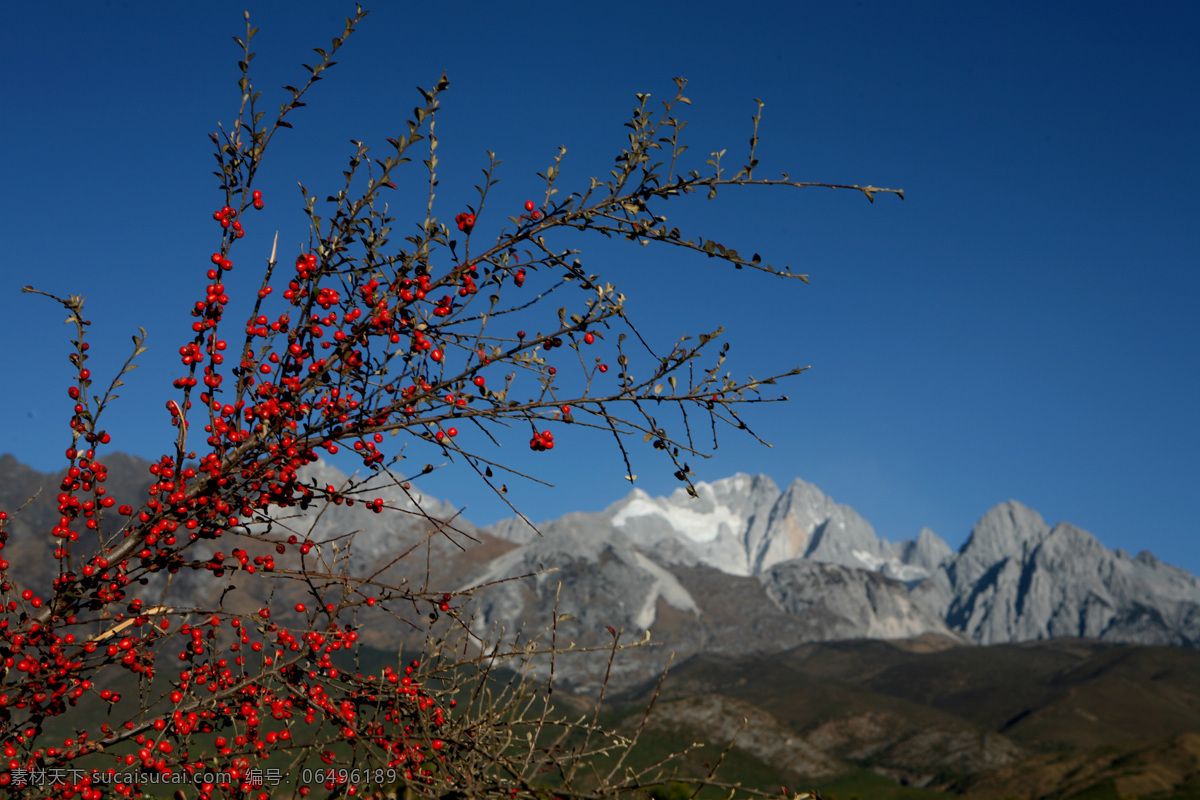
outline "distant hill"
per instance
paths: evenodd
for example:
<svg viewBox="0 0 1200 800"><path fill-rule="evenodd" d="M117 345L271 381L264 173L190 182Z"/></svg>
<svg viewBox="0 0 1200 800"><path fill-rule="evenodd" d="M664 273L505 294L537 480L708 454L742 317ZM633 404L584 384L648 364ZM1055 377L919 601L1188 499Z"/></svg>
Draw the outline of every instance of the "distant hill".
<svg viewBox="0 0 1200 800"><path fill-rule="evenodd" d="M668 674L647 733L680 738L694 737L723 748L746 718L752 723L735 748L763 764L760 778L797 786L850 784L866 770L910 786L981 798L1156 795L1177 797L1200 796L1200 652L1173 647L1128 645L1073 639L977 647L945 647L928 639L909 642L853 641L812 644L758 658L696 655ZM631 727L654 692L649 685L624 692L614 702Z"/></svg>

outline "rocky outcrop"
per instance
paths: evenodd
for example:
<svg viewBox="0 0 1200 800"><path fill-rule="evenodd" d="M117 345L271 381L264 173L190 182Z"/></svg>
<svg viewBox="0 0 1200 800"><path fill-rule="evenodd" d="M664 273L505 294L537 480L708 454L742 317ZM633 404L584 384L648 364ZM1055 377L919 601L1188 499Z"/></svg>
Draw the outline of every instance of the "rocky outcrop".
<svg viewBox="0 0 1200 800"><path fill-rule="evenodd" d="M879 573L836 565L795 559L774 566L761 577L766 596L787 614L802 619L821 621L820 630L814 630L809 641L861 638L886 639L907 639L930 633L954 636L944 622L913 599L904 585Z"/></svg>
<svg viewBox="0 0 1200 800"><path fill-rule="evenodd" d="M733 741L734 747L783 772L792 778L819 782L831 779L850 770L848 765L782 724L770 714L747 702L719 695L702 695L697 697L663 703L656 706L645 723L649 731L687 729L712 747L723 748Z"/></svg>
<svg viewBox="0 0 1200 800"><path fill-rule="evenodd" d="M685 730L705 743L721 748L729 744L792 778L822 783L854 770L853 764L869 763L874 770L909 785L929 785L937 776L970 775L1013 766L1028 754L1005 736L951 719L932 725L912 725L892 713L872 711L835 716L804 732L794 730L763 709L737 698L716 694L704 694L657 704L645 722L648 732ZM627 719L626 730L641 718L636 715Z"/></svg>

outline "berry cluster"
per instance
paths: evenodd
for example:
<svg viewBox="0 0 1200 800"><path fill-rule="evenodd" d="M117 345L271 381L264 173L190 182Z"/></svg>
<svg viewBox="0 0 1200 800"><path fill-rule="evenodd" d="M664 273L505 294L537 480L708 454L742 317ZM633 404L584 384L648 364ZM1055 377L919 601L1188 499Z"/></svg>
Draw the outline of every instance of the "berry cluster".
<svg viewBox="0 0 1200 800"><path fill-rule="evenodd" d="M309 253L298 256L295 263L295 267L298 279L303 280L309 279L315 274L318 264L317 254ZM289 299L293 299L285 292L284 296Z"/></svg>
<svg viewBox="0 0 1200 800"><path fill-rule="evenodd" d="M213 219L219 222L222 228L227 229L232 229L235 238L243 238L244 232L241 222L235 219L237 215L237 210L229 206L225 206L213 213Z"/></svg>
<svg viewBox="0 0 1200 800"><path fill-rule="evenodd" d="M461 276L462 285L458 290L459 297L466 297L477 293L478 288L475 282L479 278L479 274L475 266L471 265L463 269Z"/></svg>
<svg viewBox="0 0 1200 800"><path fill-rule="evenodd" d="M538 221L541 219L542 215L541 211L536 210L535 203L531 200L525 202L524 206L529 218L534 221ZM522 215L521 219L525 219L525 215Z"/></svg>
<svg viewBox="0 0 1200 800"><path fill-rule="evenodd" d="M474 214L462 212L456 215L455 219L458 229L466 234L470 234L476 223L476 219Z"/></svg>
<svg viewBox="0 0 1200 800"><path fill-rule="evenodd" d="M530 446L531 450L539 452L549 450L554 448L553 434L547 430L545 431L536 432L530 441Z"/></svg>

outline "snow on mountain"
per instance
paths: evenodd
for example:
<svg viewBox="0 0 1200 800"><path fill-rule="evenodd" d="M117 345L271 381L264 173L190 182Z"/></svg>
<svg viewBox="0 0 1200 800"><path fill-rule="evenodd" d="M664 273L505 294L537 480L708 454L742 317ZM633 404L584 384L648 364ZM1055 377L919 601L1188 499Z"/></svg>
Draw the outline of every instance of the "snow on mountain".
<svg viewBox="0 0 1200 800"><path fill-rule="evenodd" d="M797 558L870 570L910 584L925 579L951 549L927 528L919 542L893 545L877 537L871 525L848 506L838 505L813 485L797 479L783 493L769 476L740 474L710 483L697 482L695 498L681 488L668 497L654 498L638 488L603 512L611 526L625 533L636 546L652 550L671 563L688 565L703 564L735 576L761 575L777 564ZM488 528L492 534L522 544L536 538L536 532L521 520L508 520Z"/></svg>

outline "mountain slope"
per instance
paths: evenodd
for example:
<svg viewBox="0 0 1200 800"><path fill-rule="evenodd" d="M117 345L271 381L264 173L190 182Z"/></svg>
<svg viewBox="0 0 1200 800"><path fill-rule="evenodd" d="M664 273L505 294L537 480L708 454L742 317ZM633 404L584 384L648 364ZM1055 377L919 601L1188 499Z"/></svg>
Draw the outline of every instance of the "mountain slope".
<svg viewBox="0 0 1200 800"><path fill-rule="evenodd" d="M870 770L908 785L925 786L987 799L1010 797L1068 797L1088 791L1100 797L1186 792L1200 777L1200 652L1172 647L1117 645L1074 639L980 648L957 647L921 652L889 642L863 640L810 644L768 656L695 656L671 671L660 689L660 705L651 715L650 732L682 730L719 748L728 743L730 720L750 719L771 736L734 744L786 776L809 769L808 782L848 780L854 770ZM618 695L615 704L638 718L655 689L651 684Z"/></svg>

